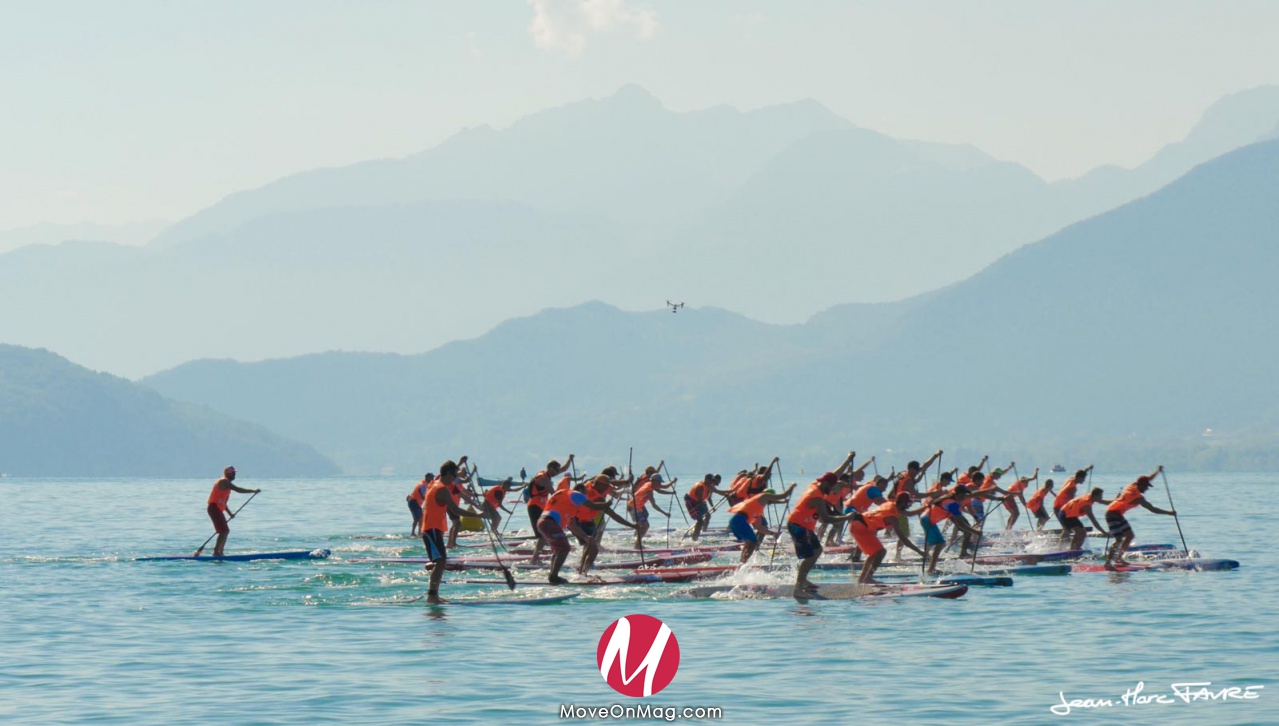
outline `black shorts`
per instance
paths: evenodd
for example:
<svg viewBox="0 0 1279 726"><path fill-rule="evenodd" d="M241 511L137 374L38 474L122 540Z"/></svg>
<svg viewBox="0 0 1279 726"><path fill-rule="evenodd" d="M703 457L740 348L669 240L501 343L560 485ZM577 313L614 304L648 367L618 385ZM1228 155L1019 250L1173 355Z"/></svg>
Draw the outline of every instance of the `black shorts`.
<svg viewBox="0 0 1279 726"><path fill-rule="evenodd" d="M1117 538L1125 534L1133 532L1131 526L1126 519L1123 514L1115 512L1106 512L1106 524L1111 536Z"/></svg>
<svg viewBox="0 0 1279 726"><path fill-rule="evenodd" d="M1063 515L1062 519L1063 529L1083 528L1083 525L1079 517L1067 517Z"/></svg>
<svg viewBox="0 0 1279 726"><path fill-rule="evenodd" d="M1042 506L1039 508L1031 511L1031 514L1035 516L1038 519L1046 520L1049 518L1044 508Z"/></svg>
<svg viewBox="0 0 1279 726"><path fill-rule="evenodd" d="M441 562L447 560L447 551L445 545L445 537L443 532L439 530L430 529L422 531L422 538L426 547L427 557L433 562Z"/></svg>
<svg viewBox="0 0 1279 726"><path fill-rule="evenodd" d="M537 529L537 523L540 518L543 511L542 507L529 504L527 508L530 521L534 534L538 534Z"/></svg>

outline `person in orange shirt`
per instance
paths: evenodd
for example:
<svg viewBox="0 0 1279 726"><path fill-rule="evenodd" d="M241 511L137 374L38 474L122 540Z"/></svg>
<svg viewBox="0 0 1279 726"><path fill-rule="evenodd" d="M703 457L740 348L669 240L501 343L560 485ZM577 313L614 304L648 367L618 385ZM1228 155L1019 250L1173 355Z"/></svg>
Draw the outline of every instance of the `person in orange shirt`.
<svg viewBox="0 0 1279 726"><path fill-rule="evenodd" d="M1024 494L1030 482L1038 479L1039 470L1037 466L1031 478L1021 477L1008 488L1006 497L1003 503L1005 508L1009 513L1009 518L1006 525L1006 530L1011 530L1020 516L1021 510L1016 502L1020 500L1021 504L1029 510Z"/></svg>
<svg viewBox="0 0 1279 726"><path fill-rule="evenodd" d="M554 491L554 477L558 476L565 471L570 469L575 456L571 454L562 466L557 459L549 461L546 468L534 475L525 489L525 495L526 507L533 533L537 537L531 563L538 563L545 543L537 529L537 525L550 494Z"/></svg>
<svg viewBox="0 0 1279 726"><path fill-rule="evenodd" d="M794 543L796 557L800 559L795 586L795 594L798 598L807 591L816 591L816 585L808 580L808 575L823 551L822 544L815 532L817 524L823 521L833 523L851 520L855 513L836 515L843 508L834 493L839 477L833 472L827 472L809 485L793 509L787 521L787 529Z"/></svg>
<svg viewBox="0 0 1279 726"><path fill-rule="evenodd" d="M1035 517L1037 521L1036 526L1036 531L1042 531L1043 526L1050 518L1045 509L1044 501L1049 494L1054 494L1054 480L1050 478L1045 480L1044 485L1033 494L1030 499L1026 501L1026 507L1029 513Z"/></svg>
<svg viewBox="0 0 1279 726"><path fill-rule="evenodd" d="M925 506L915 510L906 510L910 502L910 495L903 491L895 501L881 503L861 513L854 513L849 525L850 533L866 558L858 579L859 584L880 584L872 577L886 555L886 549L880 540L877 533L891 528L895 532L903 545L926 557L925 551L901 535L893 520L899 517L917 514L925 511Z"/></svg>
<svg viewBox="0 0 1279 726"><path fill-rule="evenodd" d="M1096 530L1104 535L1108 534L1095 517L1092 510L1092 506L1097 503L1103 503L1103 490L1099 488L1093 488L1090 493L1070 500L1061 508L1066 528L1063 532L1063 543L1068 535L1070 539L1070 550L1079 550L1082 546L1087 535L1087 531L1079 518L1084 514L1088 516Z"/></svg>
<svg viewBox="0 0 1279 726"><path fill-rule="evenodd" d="M424 500L426 490L434 479L434 472L428 472L421 481L417 483L406 497L407 504L413 517L413 521L411 529L411 536L415 537L419 534L419 530L422 513L422 504Z"/></svg>
<svg viewBox="0 0 1279 726"><path fill-rule="evenodd" d="M1106 513L1106 521L1111 535L1115 540L1108 551L1105 561L1105 568L1113 570L1116 565L1127 564L1123 557L1134 536L1133 531L1125 516L1128 511L1138 506L1142 507L1157 514L1176 516L1175 510L1165 510L1155 507L1145 500L1144 494L1152 485L1151 480L1164 470L1161 464L1151 475L1138 477L1136 481L1124 488L1120 495L1109 504Z"/></svg>
<svg viewBox="0 0 1279 726"><path fill-rule="evenodd" d="M1061 488L1057 493L1053 503L1053 510L1054 514L1064 530L1066 526L1060 509L1069 501L1075 497L1078 486L1084 483L1094 466L1090 465L1085 469L1079 470L1064 482Z"/></svg>
<svg viewBox="0 0 1279 726"><path fill-rule="evenodd" d="M930 553L930 560L927 564L928 574L937 574L937 563L946 540L939 527L942 522L951 521L957 531L963 534L963 552L967 551L973 537L979 535L978 531L971 526L963 516L961 502L969 497L971 493L964 485L957 484L953 489L930 493L924 496L930 502L926 511L920 515L920 522L925 532L925 549Z"/></svg>
<svg viewBox="0 0 1279 726"><path fill-rule="evenodd" d="M737 541L744 543L740 555L740 563L745 564L757 549L761 539L772 533L765 527L763 515L766 506L788 501L795 487L793 483L780 494L773 493L772 490L766 490L730 507L729 529Z"/></svg>
<svg viewBox="0 0 1279 726"><path fill-rule="evenodd" d="M512 514L514 510L506 508L504 503L507 493L521 489L525 486L513 484L513 477L507 477L503 482L489 487L480 500L482 516L489 521L492 530L497 537L501 537L500 529L502 517L502 513Z"/></svg>
<svg viewBox="0 0 1279 726"><path fill-rule="evenodd" d="M677 479L673 479L670 484L663 485L663 480L655 467L650 467L637 481L634 490L634 495L628 505L628 511L636 522L636 549L642 549L642 540L650 527L647 505L651 504L657 511L665 516L669 517L670 513L661 508L654 497L655 493L671 493Z"/></svg>
<svg viewBox="0 0 1279 726"><path fill-rule="evenodd" d="M215 528L217 536L213 555L218 558L224 555L224 547L229 535L228 519L234 518L235 514L228 509L229 494L233 492L258 494L261 489L247 489L239 487L233 484L237 472L233 466L229 466L224 469L223 477L216 481L207 500L207 512Z"/></svg>
<svg viewBox="0 0 1279 726"><path fill-rule="evenodd" d="M449 527L450 517L479 516L477 512L461 509L448 488L456 483L459 466L454 461L448 460L441 465L438 475L427 490L424 501L421 534L432 566L426 602L436 604L446 602L439 597L439 588L447 560L447 549L445 543L445 535Z"/></svg>
<svg viewBox="0 0 1279 726"><path fill-rule="evenodd" d="M592 501L586 493L569 489L557 489L548 499L546 507L538 522L538 531L547 540L552 552L548 582L553 585L567 584L567 580L558 575L572 549L565 532L566 528L581 542L589 541L589 537L578 525L579 515L583 509L605 513L626 527L634 527L634 525L616 514L601 500ZM602 481L597 477L591 487L600 487ZM607 485L607 478L602 483Z"/></svg>
<svg viewBox="0 0 1279 726"><path fill-rule="evenodd" d="M720 475L707 473L702 481L693 485L684 496L684 503L689 516L694 520L691 536L692 541L696 542L700 534L709 524L711 516L709 501L712 495L726 496L730 490L721 490L716 487L721 481Z"/></svg>

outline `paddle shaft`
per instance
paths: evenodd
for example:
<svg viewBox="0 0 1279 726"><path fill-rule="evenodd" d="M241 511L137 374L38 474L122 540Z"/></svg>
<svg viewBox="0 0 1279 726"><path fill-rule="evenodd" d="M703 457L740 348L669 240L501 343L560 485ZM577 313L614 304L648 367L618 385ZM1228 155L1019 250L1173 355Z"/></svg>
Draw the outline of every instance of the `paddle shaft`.
<svg viewBox="0 0 1279 726"><path fill-rule="evenodd" d="M1164 482L1167 495L1170 503L1170 507L1174 513L1174 518L1183 546L1183 553L1188 556L1189 550L1186 544L1179 521L1179 517L1175 514L1176 508L1173 502L1166 474L1160 468L1160 475Z"/></svg>
<svg viewBox="0 0 1279 726"><path fill-rule="evenodd" d="M484 530L488 536L495 559L502 571L509 589L513 591L517 587L514 576L500 558L497 548L495 535L491 521L486 517L480 517L483 523ZM478 467L472 463L472 477L468 484L468 488L478 501L483 501L483 497L479 496L476 491L474 485L479 480ZM503 483L496 486L504 486Z"/></svg>
<svg viewBox="0 0 1279 726"><path fill-rule="evenodd" d="M774 559L781 533L782 523L785 521L789 511L790 499L788 498L785 505L782 516L775 524L777 528L772 549L770 553L769 564L772 565ZM777 469L779 478L779 482L784 482L784 476L781 471L780 466L780 461L777 461Z"/></svg>
<svg viewBox="0 0 1279 726"><path fill-rule="evenodd" d="M193 556L197 557L201 555L202 551L207 547L208 543L216 537L218 533L215 532L198 548ZM255 492L231 514L231 518L233 518L256 496L258 492Z"/></svg>
<svg viewBox="0 0 1279 726"><path fill-rule="evenodd" d="M631 481L631 508L633 513L638 517L638 509L633 506L636 493L636 481L633 471L633 447L630 446L628 456L628 475ZM642 566L647 567L643 544L643 535L637 536L637 548L639 551Z"/></svg>

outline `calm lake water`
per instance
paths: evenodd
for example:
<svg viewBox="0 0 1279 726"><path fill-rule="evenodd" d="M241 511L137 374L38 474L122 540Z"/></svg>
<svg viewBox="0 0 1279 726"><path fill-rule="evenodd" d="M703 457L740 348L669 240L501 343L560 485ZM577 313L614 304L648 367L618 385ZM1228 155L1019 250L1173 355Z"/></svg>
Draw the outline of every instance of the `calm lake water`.
<svg viewBox="0 0 1279 726"><path fill-rule="evenodd" d="M246 471L239 484L264 490L233 522L228 552L329 548L330 560L230 563L134 562L138 556L192 553L212 530L203 507L212 480L0 480L0 721L7 723L343 723L558 722L561 704L721 707L724 723L1021 723L1244 724L1279 723L1279 564L1273 541L1279 474L1171 476L1186 541L1204 556L1237 559L1243 566L1234 572L1160 572L1017 578L1011 588L972 589L962 600L914 599L798 603L793 600L691 600L672 597L679 584L580 589L579 598L559 605L471 607L383 604L422 595L427 576L414 566L355 563L353 557L423 555L422 543L407 538L406 479L256 480ZM595 653L601 634L616 618L633 613L649 614L669 624L682 651L679 673L667 689L645 700L615 694L599 675ZM1173 695L1172 683L1211 682L1212 688L1263 686L1255 700L1183 700ZM1136 542L1179 543L1173 519L1135 510ZM444 595L509 597L505 586L449 584L464 576L450 573ZM1060 697L1115 703L1054 715ZM1124 706L1120 698L1138 685L1162 700ZM1111 496L1127 478L1098 476ZM1162 485L1150 491L1156 506L1168 506ZM780 549L776 560L794 562L789 549ZM650 546L664 545L665 533L649 537ZM840 572L822 578L848 581Z"/></svg>

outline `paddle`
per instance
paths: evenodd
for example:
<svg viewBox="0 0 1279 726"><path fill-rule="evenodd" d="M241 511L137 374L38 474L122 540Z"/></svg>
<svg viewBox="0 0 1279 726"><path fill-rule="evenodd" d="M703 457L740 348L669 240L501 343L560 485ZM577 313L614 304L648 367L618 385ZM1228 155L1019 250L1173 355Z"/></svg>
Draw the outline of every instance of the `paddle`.
<svg viewBox="0 0 1279 726"><path fill-rule="evenodd" d="M196 550L193 556L195 557L199 557L212 539L217 536L217 532L215 532ZM257 494L255 491L251 496L232 513L231 518L234 518L248 503L252 501Z"/></svg>
<svg viewBox="0 0 1279 726"><path fill-rule="evenodd" d="M1183 553L1187 558L1189 555L1189 550L1186 544L1179 522L1179 517L1175 514L1176 508L1173 502L1167 478L1161 466L1160 471L1160 475L1164 482L1167 495L1170 503L1170 507L1174 513L1174 518L1183 546Z"/></svg>
<svg viewBox="0 0 1279 726"><path fill-rule="evenodd" d="M633 506L636 493L636 481L633 472L633 447L630 446L628 456L628 475L630 479L631 497L631 502ZM637 543L641 561L643 567L647 567L643 544L643 536L637 536ZM638 510L632 506L632 510L638 517Z"/></svg>
<svg viewBox="0 0 1279 726"><path fill-rule="evenodd" d="M772 565L780 537L782 524L785 521L788 514L790 503L790 499L788 498L781 517L777 520L776 525L777 529L774 537L774 541L772 549L770 553L769 564ZM779 458L775 457L773 462L777 467L779 482L784 482L784 476L781 471Z"/></svg>
<svg viewBox="0 0 1279 726"><path fill-rule="evenodd" d="M480 517L490 542L495 559L501 569L508 588L513 591L517 588L514 576L501 560L497 549L495 535L491 521L486 517ZM478 501L484 500L476 493L473 483L479 481L478 468L473 462L471 468L472 474L471 481L468 481L468 488Z"/></svg>
<svg viewBox="0 0 1279 726"><path fill-rule="evenodd" d="M671 499L671 507L674 507L676 503L676 492L673 486L675 480L671 478L668 470L663 459L662 466L668 481L672 484ZM687 526L689 523L685 514L682 504L680 507L681 517Z"/></svg>

